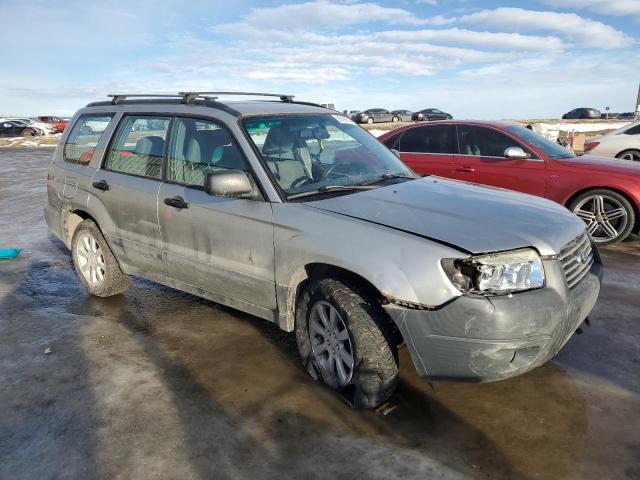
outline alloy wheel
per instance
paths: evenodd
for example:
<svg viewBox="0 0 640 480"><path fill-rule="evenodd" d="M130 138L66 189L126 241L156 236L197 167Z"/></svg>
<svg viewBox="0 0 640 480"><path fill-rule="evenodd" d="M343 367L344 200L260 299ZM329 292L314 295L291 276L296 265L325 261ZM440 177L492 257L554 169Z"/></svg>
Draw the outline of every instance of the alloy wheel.
<svg viewBox="0 0 640 480"><path fill-rule="evenodd" d="M99 286L104 280L106 273L106 267L102 250L96 239L89 232L83 232L78 238L76 246L76 256L78 268L87 282L94 286Z"/></svg>
<svg viewBox="0 0 640 480"><path fill-rule="evenodd" d="M355 361L350 336L345 323L340 314L333 305L325 301L318 301L311 310L309 317L309 334L313 355L319 368L322 372L323 377L328 384L341 387L347 385L352 378Z"/></svg>
<svg viewBox="0 0 640 480"><path fill-rule="evenodd" d="M587 197L574 206L574 213L584 221L587 225L587 230L595 242L600 243L612 241L622 234L627 227L629 219L627 209L617 199L607 195L598 194Z"/></svg>

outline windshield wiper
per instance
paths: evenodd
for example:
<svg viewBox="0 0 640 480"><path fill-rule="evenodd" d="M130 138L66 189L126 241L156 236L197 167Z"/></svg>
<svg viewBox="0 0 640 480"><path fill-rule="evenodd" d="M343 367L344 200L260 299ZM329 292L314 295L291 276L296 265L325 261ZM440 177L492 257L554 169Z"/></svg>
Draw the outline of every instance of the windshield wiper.
<svg viewBox="0 0 640 480"><path fill-rule="evenodd" d="M325 186L315 189L286 196L287 200L289 200L328 193L336 191L350 191L369 190L375 188L371 185L357 184L355 185L333 185Z"/></svg>
<svg viewBox="0 0 640 480"><path fill-rule="evenodd" d="M374 180L360 183L356 185L363 186L369 186L377 184L390 179L410 179L412 180L420 177L404 174L386 173Z"/></svg>

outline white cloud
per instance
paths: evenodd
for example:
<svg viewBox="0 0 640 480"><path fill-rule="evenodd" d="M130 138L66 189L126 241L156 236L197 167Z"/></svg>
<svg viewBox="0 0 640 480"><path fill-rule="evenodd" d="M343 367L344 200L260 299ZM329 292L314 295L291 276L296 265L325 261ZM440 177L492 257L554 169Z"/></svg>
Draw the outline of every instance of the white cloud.
<svg viewBox="0 0 640 480"><path fill-rule="evenodd" d="M407 10L381 6L375 3L335 3L328 0L314 0L306 3L288 4L273 7L255 8L239 22L235 24L229 24L232 28L239 24L253 26L268 30L275 29L307 30L311 28L317 29L323 27L335 28L337 27L382 21L388 24L395 24L418 25L428 23L428 20L419 18Z"/></svg>
<svg viewBox="0 0 640 480"><path fill-rule="evenodd" d="M636 0L546 0L545 3L551 6L563 8L587 9L601 14L615 16L628 16L628 15L640 17L640 1Z"/></svg>
<svg viewBox="0 0 640 480"><path fill-rule="evenodd" d="M588 47L597 48L618 48L627 46L633 41L621 32L610 26L603 23L585 18L573 13L561 13L546 11L535 11L516 8L505 7L491 10L484 10L463 16L459 21L515 31L550 31L566 37L570 41L577 47L582 48Z"/></svg>

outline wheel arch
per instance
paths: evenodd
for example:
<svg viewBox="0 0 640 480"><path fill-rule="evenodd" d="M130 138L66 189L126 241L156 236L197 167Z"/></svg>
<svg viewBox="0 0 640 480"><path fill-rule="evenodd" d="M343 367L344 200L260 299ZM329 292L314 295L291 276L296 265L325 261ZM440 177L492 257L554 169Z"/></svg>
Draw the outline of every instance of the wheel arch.
<svg viewBox="0 0 640 480"><path fill-rule="evenodd" d="M630 147L632 148L626 148L618 152L615 156L616 158L620 158L620 154L621 155L625 153L633 151L640 152L640 148L636 148Z"/></svg>
<svg viewBox="0 0 640 480"><path fill-rule="evenodd" d="M362 289L364 294L373 299L381 304L385 304L389 303L387 296L371 282L361 275L350 270L327 263L317 262L312 262L299 267L293 275L287 288L286 299L281 297L284 304L280 316L280 327L286 331L293 331L295 328L295 313L301 293L305 287L312 281L324 278L332 278L345 281ZM391 322L394 330L398 334L397 343L400 344L403 340L401 334L389 316L385 321Z"/></svg>
<svg viewBox="0 0 640 480"><path fill-rule="evenodd" d="M635 218L635 223L632 232L638 232L640 229L640 209L637 202L634 200L633 196L624 190L620 189L620 188L603 185L586 187L575 192L565 201L564 205L566 208L570 208L571 203L579 196L584 193L594 190L610 190L624 197L631 205L634 210Z"/></svg>
<svg viewBox="0 0 640 480"><path fill-rule="evenodd" d="M81 222L85 220L92 220L97 225L99 225L92 215L84 210L80 209L71 209L66 211L63 220L63 228L64 244L71 250L71 242L76 229Z"/></svg>

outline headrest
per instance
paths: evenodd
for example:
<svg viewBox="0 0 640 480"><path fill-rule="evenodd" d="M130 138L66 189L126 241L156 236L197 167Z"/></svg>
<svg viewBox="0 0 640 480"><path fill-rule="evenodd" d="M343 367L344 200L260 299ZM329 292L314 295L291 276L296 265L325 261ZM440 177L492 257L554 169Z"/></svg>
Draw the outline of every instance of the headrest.
<svg viewBox="0 0 640 480"><path fill-rule="evenodd" d="M262 153L266 155L276 155L291 152L297 139L295 133L289 129L287 125L283 124L280 125L276 125L270 128L262 148Z"/></svg>
<svg viewBox="0 0 640 480"><path fill-rule="evenodd" d="M134 153L162 157L164 149L164 139L158 136L148 136L141 139L137 141L134 151Z"/></svg>

